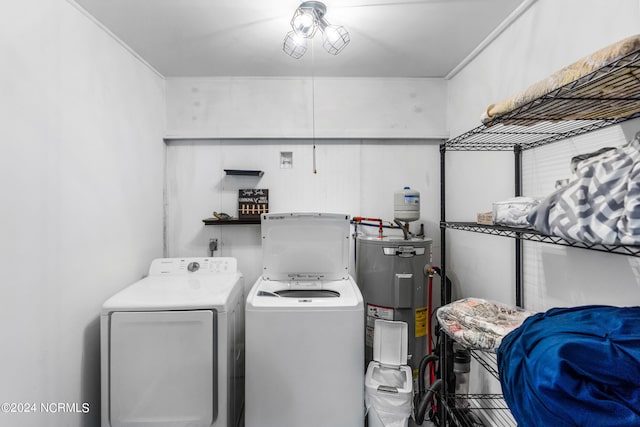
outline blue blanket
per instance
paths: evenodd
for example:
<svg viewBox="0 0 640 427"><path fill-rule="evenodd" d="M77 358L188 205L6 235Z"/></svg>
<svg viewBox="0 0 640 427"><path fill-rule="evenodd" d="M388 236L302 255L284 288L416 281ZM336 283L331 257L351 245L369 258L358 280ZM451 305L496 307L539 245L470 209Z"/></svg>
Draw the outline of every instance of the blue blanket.
<svg viewBox="0 0 640 427"><path fill-rule="evenodd" d="M538 426L553 427L575 426L584 427L635 427L640 426L640 307L585 306L570 308L557 308L528 317L520 327L509 333L503 340L497 351L499 374L505 400L520 427Z"/></svg>

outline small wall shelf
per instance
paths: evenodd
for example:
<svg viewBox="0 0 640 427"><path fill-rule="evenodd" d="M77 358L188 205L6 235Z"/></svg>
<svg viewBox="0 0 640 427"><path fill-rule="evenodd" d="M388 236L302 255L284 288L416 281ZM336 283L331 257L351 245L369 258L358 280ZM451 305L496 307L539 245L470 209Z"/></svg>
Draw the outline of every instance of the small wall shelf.
<svg viewBox="0 0 640 427"><path fill-rule="evenodd" d="M246 170L228 169L224 169L224 170L227 175L246 176L256 176L260 177L264 175L264 171L258 170Z"/></svg>
<svg viewBox="0 0 640 427"><path fill-rule="evenodd" d="M224 220L220 220L216 218L207 218L202 220L205 225L237 225L256 224L260 224L261 222L260 218L250 219L243 219L233 218Z"/></svg>

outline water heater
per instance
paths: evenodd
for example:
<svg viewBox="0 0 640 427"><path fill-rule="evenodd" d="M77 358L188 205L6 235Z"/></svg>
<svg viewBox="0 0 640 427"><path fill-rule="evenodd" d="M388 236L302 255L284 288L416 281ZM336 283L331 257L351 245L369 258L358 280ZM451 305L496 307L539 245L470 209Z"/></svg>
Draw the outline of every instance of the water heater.
<svg viewBox="0 0 640 427"><path fill-rule="evenodd" d="M427 310L427 280L423 273L425 266L431 264L431 253L432 239L411 238L406 240L401 237L384 237L361 235L357 241L357 282L362 292L365 305L365 367L373 358L373 331L375 319L405 321L409 327L408 363L416 375L419 362L427 352L427 333L429 325Z"/></svg>

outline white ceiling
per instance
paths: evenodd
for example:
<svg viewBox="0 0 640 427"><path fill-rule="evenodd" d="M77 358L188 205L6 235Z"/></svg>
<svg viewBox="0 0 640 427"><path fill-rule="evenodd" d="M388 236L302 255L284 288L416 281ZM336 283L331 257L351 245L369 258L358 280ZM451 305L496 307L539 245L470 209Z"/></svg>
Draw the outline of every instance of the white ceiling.
<svg viewBox="0 0 640 427"><path fill-rule="evenodd" d="M383 77L444 77L471 52L512 12L519 6L521 0L325 0L327 11L325 16L329 23L343 26L350 32L351 42L338 56L330 55L322 47L320 34L316 34L313 45L301 59L292 59L281 50L294 11L301 2L297 0L74 0L164 76L310 76Z"/></svg>

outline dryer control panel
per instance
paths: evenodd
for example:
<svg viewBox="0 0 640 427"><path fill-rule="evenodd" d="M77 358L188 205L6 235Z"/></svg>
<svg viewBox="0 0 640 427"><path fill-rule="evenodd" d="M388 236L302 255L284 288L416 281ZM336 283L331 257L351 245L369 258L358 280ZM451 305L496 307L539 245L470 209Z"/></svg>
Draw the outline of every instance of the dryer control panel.
<svg viewBox="0 0 640 427"><path fill-rule="evenodd" d="M149 272L149 276L181 275L223 273L237 273L237 259L230 257L210 257L206 258L194 257L192 258L162 258L153 260Z"/></svg>

